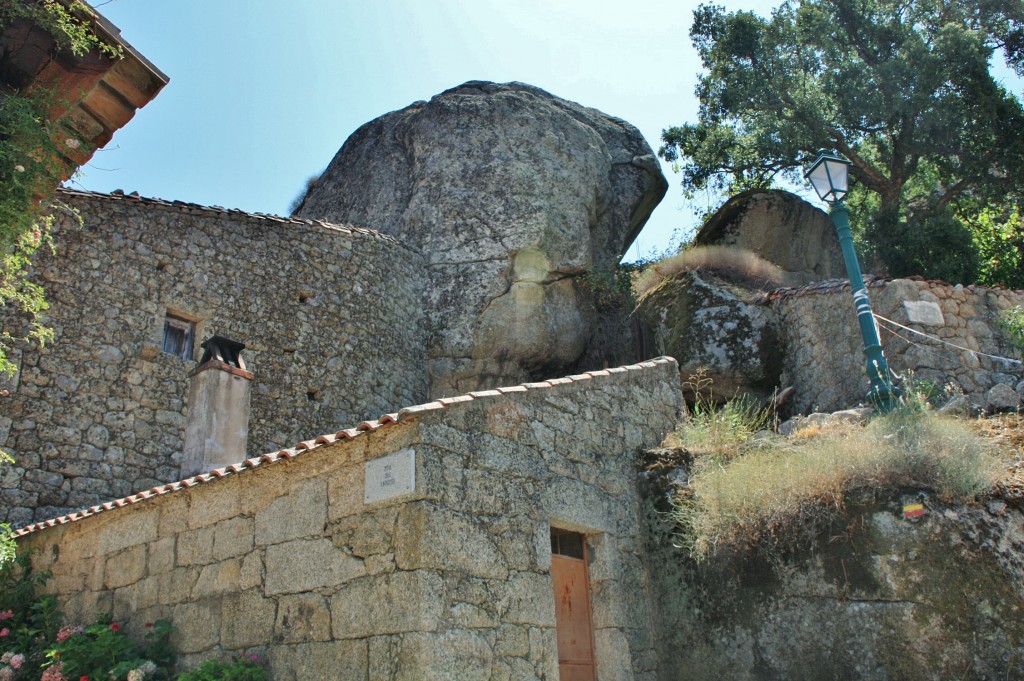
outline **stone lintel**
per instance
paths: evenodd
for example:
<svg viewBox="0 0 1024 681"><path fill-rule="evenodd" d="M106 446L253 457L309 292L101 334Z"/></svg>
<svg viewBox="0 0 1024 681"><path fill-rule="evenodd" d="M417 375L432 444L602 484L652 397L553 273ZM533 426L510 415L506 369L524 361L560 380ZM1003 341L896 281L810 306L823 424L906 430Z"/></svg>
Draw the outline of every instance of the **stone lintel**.
<svg viewBox="0 0 1024 681"><path fill-rule="evenodd" d="M214 359L215 360L209 360L198 366L189 374L191 378L202 372L211 369L217 369L245 379L250 381L254 379L254 374L248 371Z"/></svg>

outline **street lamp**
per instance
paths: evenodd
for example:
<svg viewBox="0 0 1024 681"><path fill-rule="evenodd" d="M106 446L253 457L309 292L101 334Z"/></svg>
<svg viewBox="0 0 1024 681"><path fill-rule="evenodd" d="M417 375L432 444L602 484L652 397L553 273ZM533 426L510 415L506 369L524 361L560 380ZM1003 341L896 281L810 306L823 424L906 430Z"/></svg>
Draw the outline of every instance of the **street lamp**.
<svg viewBox="0 0 1024 681"><path fill-rule="evenodd" d="M888 365L883 353L868 296L853 243L849 219L849 212L843 203L848 191L849 170L850 162L843 158L822 151L805 174L820 198L830 204L830 215L839 239L845 264L850 282L867 359L867 374L872 387L867 396L868 401L876 406L883 413L889 412L899 404L901 396L899 389L891 383Z"/></svg>

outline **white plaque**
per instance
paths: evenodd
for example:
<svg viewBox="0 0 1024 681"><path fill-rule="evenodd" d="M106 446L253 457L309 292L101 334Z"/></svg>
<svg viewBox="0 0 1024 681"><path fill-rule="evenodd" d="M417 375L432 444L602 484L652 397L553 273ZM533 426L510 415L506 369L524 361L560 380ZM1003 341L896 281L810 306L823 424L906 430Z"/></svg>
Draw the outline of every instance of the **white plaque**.
<svg viewBox="0 0 1024 681"><path fill-rule="evenodd" d="M415 492L415 472L416 466L414 449L406 448L392 454L365 462L364 467L365 478L364 493L364 503L372 503Z"/></svg>
<svg viewBox="0 0 1024 681"><path fill-rule="evenodd" d="M940 326L944 325L944 318L938 303L929 301L904 301L903 305L907 314L909 322L929 326Z"/></svg>

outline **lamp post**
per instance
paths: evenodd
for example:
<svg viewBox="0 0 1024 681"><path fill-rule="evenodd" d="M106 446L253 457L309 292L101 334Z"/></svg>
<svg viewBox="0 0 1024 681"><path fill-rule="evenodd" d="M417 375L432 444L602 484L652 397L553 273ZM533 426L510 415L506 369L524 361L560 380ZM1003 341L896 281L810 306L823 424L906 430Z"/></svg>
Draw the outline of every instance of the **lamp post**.
<svg viewBox="0 0 1024 681"><path fill-rule="evenodd" d="M822 151L805 174L820 198L830 205L830 215L839 239L846 268L850 282L867 360L867 374L872 386L866 398L883 413L889 412L899 404L901 393L891 382L889 369L883 353L868 296L853 243L848 210L843 203L848 191L849 161Z"/></svg>

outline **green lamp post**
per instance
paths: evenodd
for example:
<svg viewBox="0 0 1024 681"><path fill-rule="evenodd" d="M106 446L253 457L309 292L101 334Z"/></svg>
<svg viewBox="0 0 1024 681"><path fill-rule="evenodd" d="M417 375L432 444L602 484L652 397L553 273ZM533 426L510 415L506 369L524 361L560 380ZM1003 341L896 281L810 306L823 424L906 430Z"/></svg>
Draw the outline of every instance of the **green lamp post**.
<svg viewBox="0 0 1024 681"><path fill-rule="evenodd" d="M805 175L821 199L830 204L830 215L839 239L845 264L850 282L867 360L867 374L872 386L866 398L883 413L890 411L899 404L901 396L899 389L891 381L888 365L883 353L868 296L853 243L848 210L843 203L848 191L850 161L822 151Z"/></svg>

